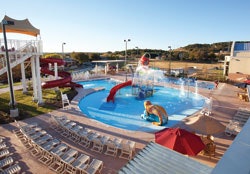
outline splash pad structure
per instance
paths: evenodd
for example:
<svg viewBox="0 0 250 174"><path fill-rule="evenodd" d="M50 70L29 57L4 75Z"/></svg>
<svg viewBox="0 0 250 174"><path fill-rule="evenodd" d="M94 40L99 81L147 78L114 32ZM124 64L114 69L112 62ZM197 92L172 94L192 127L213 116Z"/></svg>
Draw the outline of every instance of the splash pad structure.
<svg viewBox="0 0 250 174"><path fill-rule="evenodd" d="M122 88L131 85L132 87L132 95L134 95L137 99L141 99L142 100L153 95L154 91L154 82L158 82L164 78L164 73L160 70L158 70L152 69L148 67L149 63L150 54L146 53L139 59L138 65L135 72L132 77L132 82L128 81L117 85L112 88L108 97L107 98L107 102L112 101L114 102L114 98L117 91Z"/></svg>
<svg viewBox="0 0 250 174"><path fill-rule="evenodd" d="M136 71L133 76L132 89L132 94L136 96L137 99L141 99L142 100L148 97L153 96L154 90L154 83L157 82L158 82L164 78L164 75L162 71L149 68L148 66L149 64L150 54L146 53L140 58Z"/></svg>
<svg viewBox="0 0 250 174"><path fill-rule="evenodd" d="M158 70L151 69L147 66L149 65L150 54L146 53L141 57L141 58L138 63L138 65L135 74L133 74L133 79L117 85L112 88L107 98L107 102L112 101L113 101L114 104L114 98L116 94L117 91L124 87L132 85L132 95L136 96L136 99L143 100L149 97L153 96L154 90L154 82L160 80L158 79L163 79L163 72ZM144 113L141 117L146 120L151 121L155 125L161 126L162 125L167 123L168 121L168 117L167 113L163 107L158 105L154 105L149 101L145 101L144 104L145 109Z"/></svg>

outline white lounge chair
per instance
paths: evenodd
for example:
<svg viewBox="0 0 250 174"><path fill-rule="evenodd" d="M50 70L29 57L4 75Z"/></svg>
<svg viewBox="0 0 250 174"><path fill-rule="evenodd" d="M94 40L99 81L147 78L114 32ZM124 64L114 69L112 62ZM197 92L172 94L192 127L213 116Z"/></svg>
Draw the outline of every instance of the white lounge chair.
<svg viewBox="0 0 250 174"><path fill-rule="evenodd" d="M250 110L245 108L239 108L236 113L233 117L232 120L231 119L226 127L225 132L225 133L227 136L236 135L239 133L244 125L250 117Z"/></svg>
<svg viewBox="0 0 250 174"><path fill-rule="evenodd" d="M62 143L58 145L49 151L48 151L44 149L43 152L42 156L38 159L38 160L44 164L48 165L48 166L52 164L53 163L55 159L55 155L59 156L63 155L63 154L68 148L68 146L66 144Z"/></svg>
<svg viewBox="0 0 250 174"><path fill-rule="evenodd" d="M65 106L67 106L65 105L70 106L70 102L68 98L67 94L65 94L61 93L62 103L63 109L67 109L66 108Z"/></svg>
<svg viewBox="0 0 250 174"><path fill-rule="evenodd" d="M5 150L1 150L0 153L0 159L1 159L10 155L10 153L8 149L3 149Z"/></svg>
<svg viewBox="0 0 250 174"><path fill-rule="evenodd" d="M134 152L135 154L136 147L136 143L133 141L128 140L127 143L127 145L128 143L132 151L132 156Z"/></svg>
<svg viewBox="0 0 250 174"><path fill-rule="evenodd" d="M78 154L78 151L74 149L70 148L69 150L65 152L62 156L58 158L58 157L57 155L56 159L50 166L54 171L58 172L62 173L61 172L65 170L65 166L68 165L70 165L76 158Z"/></svg>
<svg viewBox="0 0 250 174"><path fill-rule="evenodd" d="M42 145L41 146L44 150L49 151L51 150L56 146L61 143L61 141L57 139L51 139L53 140L49 141Z"/></svg>
<svg viewBox="0 0 250 174"><path fill-rule="evenodd" d="M15 165L12 165L7 168L3 170L1 170L1 174L16 174L20 173L21 169L21 167L17 164L13 164Z"/></svg>
<svg viewBox="0 0 250 174"><path fill-rule="evenodd" d="M78 125L77 125L71 129L70 130L70 137L69 135L70 140L71 140L77 143L78 142L80 141L80 135L79 137L78 132L82 130L84 128L82 126Z"/></svg>
<svg viewBox="0 0 250 174"><path fill-rule="evenodd" d="M230 120L228 125L226 126L225 133L227 136L236 135L240 132L242 128L238 125L240 125L238 121L236 121Z"/></svg>
<svg viewBox="0 0 250 174"><path fill-rule="evenodd" d="M120 153L119 158L128 159L129 161L132 157L132 151L129 145L130 144L124 143L122 145L121 151L121 155Z"/></svg>
<svg viewBox="0 0 250 174"><path fill-rule="evenodd" d="M47 142L53 138L50 134L47 134L43 136L38 139L35 140L35 143L39 145L39 146L46 143Z"/></svg>
<svg viewBox="0 0 250 174"><path fill-rule="evenodd" d="M93 144L93 148L92 146L91 150L99 153L102 153L104 144L102 143L100 139L97 138L92 140Z"/></svg>
<svg viewBox="0 0 250 174"><path fill-rule="evenodd" d="M18 128L21 128L26 131L38 126L38 123L35 122L24 125L22 125L17 121L15 119L15 122Z"/></svg>
<svg viewBox="0 0 250 174"><path fill-rule="evenodd" d="M0 161L0 169L7 167L13 164L14 161L12 157L10 156L11 157L7 157L1 160Z"/></svg>
<svg viewBox="0 0 250 174"><path fill-rule="evenodd" d="M52 153L53 157L52 161L49 166L50 169L58 173L61 172L61 171L63 168L64 163L62 163L60 156L57 155L53 153L53 155Z"/></svg>
<svg viewBox="0 0 250 174"><path fill-rule="evenodd" d="M62 156L69 147L65 144L63 143L60 144L53 149L52 148L51 153L57 155L58 156Z"/></svg>
<svg viewBox="0 0 250 174"><path fill-rule="evenodd" d="M75 161L71 164L67 164L65 167L64 171L61 173L70 173L74 174L72 173L76 174L77 172L80 173L84 173L85 170L88 166L90 161L90 156L89 156L85 154L80 154L82 155L79 155Z"/></svg>
<svg viewBox="0 0 250 174"><path fill-rule="evenodd" d="M5 142L1 143L0 144L0 150L7 148L6 144L5 143Z"/></svg>
<svg viewBox="0 0 250 174"><path fill-rule="evenodd" d="M38 159L40 162L48 166L53 162L53 157L52 153L51 153L48 151L43 149L42 154Z"/></svg>
<svg viewBox="0 0 250 174"><path fill-rule="evenodd" d="M107 147L107 148L104 154L107 155L111 156L116 157L118 151L117 147L113 141L109 141L106 143Z"/></svg>
<svg viewBox="0 0 250 174"><path fill-rule="evenodd" d="M245 123L246 123L250 116L250 110L245 108L239 108L236 114L234 115L232 120L234 121L238 121L239 122L239 126L243 127Z"/></svg>
<svg viewBox="0 0 250 174"><path fill-rule="evenodd" d="M90 146L91 142L91 140L87 137L89 136L83 135L81 136L80 137L80 142L79 140L78 144L86 148L88 148Z"/></svg>
<svg viewBox="0 0 250 174"><path fill-rule="evenodd" d="M56 128L55 129L56 132L61 133L63 130L64 132L65 126L66 125L71 121L68 119L57 119L58 127Z"/></svg>
<svg viewBox="0 0 250 174"><path fill-rule="evenodd" d="M86 171L88 174L92 174L101 173L101 171L103 167L103 161L101 161L97 159L93 159L86 170Z"/></svg>
<svg viewBox="0 0 250 174"><path fill-rule="evenodd" d="M65 137L66 137L66 138L70 136L71 130L72 128L76 126L76 123L74 122L71 122L67 123L67 124L63 126L63 132L60 134Z"/></svg>
<svg viewBox="0 0 250 174"><path fill-rule="evenodd" d="M38 139L44 135L48 133L44 130L40 130L42 131L39 131L29 137L30 139L34 140Z"/></svg>

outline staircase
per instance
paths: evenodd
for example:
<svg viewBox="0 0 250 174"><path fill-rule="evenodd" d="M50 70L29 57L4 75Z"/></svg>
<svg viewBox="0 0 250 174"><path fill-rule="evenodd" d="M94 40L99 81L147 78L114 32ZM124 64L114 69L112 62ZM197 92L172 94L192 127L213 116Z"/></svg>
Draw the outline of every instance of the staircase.
<svg viewBox="0 0 250 174"><path fill-rule="evenodd" d="M8 55L9 53L10 67L12 68L16 66L25 61L33 56L42 55L42 41L40 40L31 41L15 40L8 40L8 48L9 50ZM7 72L7 65L5 55L5 51L3 46L2 46L0 52L0 75L1 75ZM3 45L4 42L1 38L0 41L1 45Z"/></svg>

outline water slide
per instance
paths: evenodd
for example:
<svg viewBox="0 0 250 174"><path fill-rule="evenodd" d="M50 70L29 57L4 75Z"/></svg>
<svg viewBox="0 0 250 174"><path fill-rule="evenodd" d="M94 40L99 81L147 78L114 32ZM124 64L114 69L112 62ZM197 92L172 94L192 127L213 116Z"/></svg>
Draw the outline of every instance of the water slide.
<svg viewBox="0 0 250 174"><path fill-rule="evenodd" d="M42 85L43 90L44 89L48 88L61 87L81 87L82 89L82 85L72 82L71 74L67 72L63 71L59 72L58 71L58 76L62 78L60 79L44 82ZM54 58L42 58L41 60L40 58L41 69L41 73L45 74L54 75L55 75L54 71L49 70L48 66L50 62L53 66L55 62L59 66L64 65L65 63L62 59Z"/></svg>
<svg viewBox="0 0 250 174"><path fill-rule="evenodd" d="M114 103L114 97L117 91L122 88L128 86L132 85L132 80L128 80L130 81L127 81L123 83L119 84L115 86L111 89L108 97L107 98L107 102L111 101L111 99Z"/></svg>

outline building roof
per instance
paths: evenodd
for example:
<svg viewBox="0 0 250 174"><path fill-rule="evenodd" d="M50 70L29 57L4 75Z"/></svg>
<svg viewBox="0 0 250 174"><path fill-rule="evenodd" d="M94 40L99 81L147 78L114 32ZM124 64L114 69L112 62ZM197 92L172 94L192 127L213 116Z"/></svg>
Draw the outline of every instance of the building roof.
<svg viewBox="0 0 250 174"><path fill-rule="evenodd" d="M165 147L153 142L148 143L139 153L137 153L133 159L129 161L126 165L122 167L118 173L121 174L136 174L140 173L147 174L172 173L185 174L192 174L196 173L203 174L210 174L213 168L210 167L184 155Z"/></svg>
<svg viewBox="0 0 250 174"><path fill-rule="evenodd" d="M237 173L242 174L248 174L250 170L250 164L249 166L250 158L250 133L249 135L250 129L250 119L248 119L241 131L236 137L231 145L226 152L222 157L215 167L212 172L212 174L220 174L224 173L229 174L233 174Z"/></svg>

